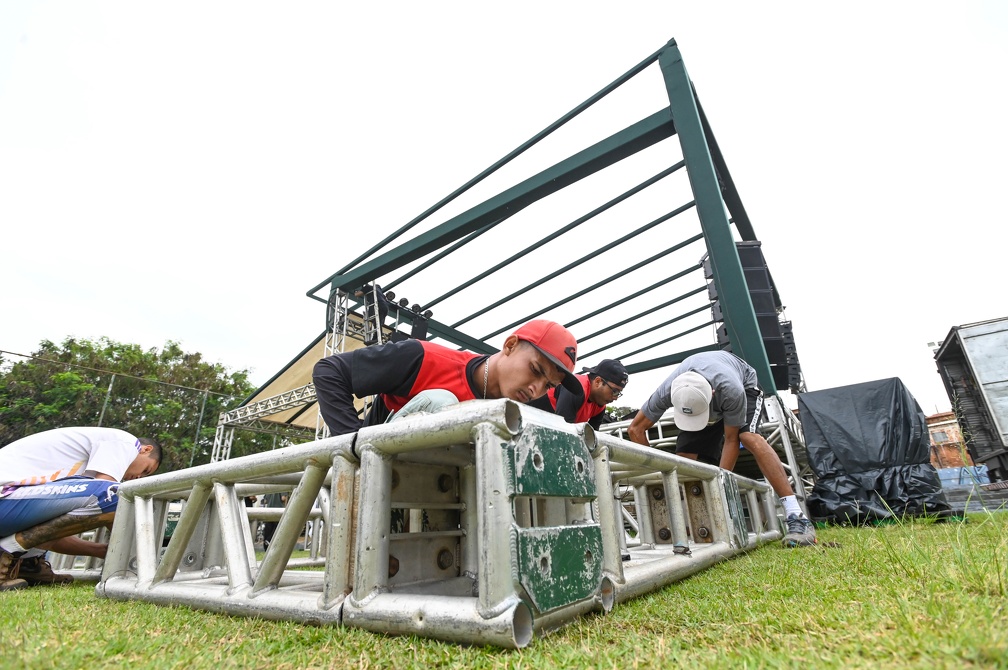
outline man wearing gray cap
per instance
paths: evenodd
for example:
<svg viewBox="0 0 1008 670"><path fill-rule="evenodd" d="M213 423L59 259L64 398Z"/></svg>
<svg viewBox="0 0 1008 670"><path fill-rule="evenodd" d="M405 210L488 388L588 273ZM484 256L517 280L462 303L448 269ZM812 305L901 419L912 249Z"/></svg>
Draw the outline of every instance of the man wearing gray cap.
<svg viewBox="0 0 1008 670"><path fill-rule="evenodd" d="M815 545L816 539L813 525L803 514L778 455L757 430L763 403L763 393L758 385L756 371L744 361L728 352L716 351L696 354L685 359L651 396L637 414L628 430L630 440L648 446L647 432L671 406L679 433L676 442L676 454L732 470L737 460L740 445L752 453L760 470L780 498L784 507L788 532L784 538L784 545L790 547Z"/></svg>
<svg viewBox="0 0 1008 670"><path fill-rule="evenodd" d="M555 387L539 399L529 404L540 409L560 415L569 423L581 423L586 422L595 429L599 428L604 417L606 406L620 397L628 381L628 374L625 368L618 360L604 359L595 367L582 369L581 374L574 375L580 384L583 394L577 395L562 386Z"/></svg>

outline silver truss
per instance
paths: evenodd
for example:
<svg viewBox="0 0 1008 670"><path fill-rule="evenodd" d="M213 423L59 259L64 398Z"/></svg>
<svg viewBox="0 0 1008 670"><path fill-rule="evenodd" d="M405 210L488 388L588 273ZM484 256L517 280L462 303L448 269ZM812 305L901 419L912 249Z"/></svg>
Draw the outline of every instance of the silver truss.
<svg viewBox="0 0 1008 670"><path fill-rule="evenodd" d="M414 634L462 643L525 647L539 633L661 587L783 535L774 494L767 485L655 449L643 447L507 400L465 402L431 415L411 416L358 432L126 482L119 490L121 498L97 595L189 607L238 615L357 627L391 634ZM291 556L307 523L319 521L317 570L292 570ZM271 545L260 559L255 552L248 519L276 519L279 523ZM290 490L287 508L271 510L244 507L242 496ZM169 501L187 500L167 548L161 548ZM623 509L630 507L636 531L628 531ZM623 501L625 491L633 491L634 502Z"/></svg>
<svg viewBox="0 0 1008 670"><path fill-rule="evenodd" d="M778 396L774 394L766 396L758 429L770 445L777 452L801 507L807 517L806 491L814 485L814 475L809 466L802 427L799 421L792 412L786 409ZM655 436L649 438L650 446L674 451L678 432L674 424L672 411L668 410L654 425ZM627 439L627 431L632 421L626 420L601 425L601 431L623 439Z"/></svg>

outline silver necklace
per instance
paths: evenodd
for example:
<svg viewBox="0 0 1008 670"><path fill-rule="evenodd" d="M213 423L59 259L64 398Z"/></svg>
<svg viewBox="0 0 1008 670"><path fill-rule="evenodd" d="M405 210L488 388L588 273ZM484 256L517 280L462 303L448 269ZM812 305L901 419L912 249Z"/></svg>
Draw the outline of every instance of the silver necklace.
<svg viewBox="0 0 1008 670"><path fill-rule="evenodd" d="M488 380L489 356L485 362L484 367L483 390L483 399L486 399L487 395Z"/></svg>

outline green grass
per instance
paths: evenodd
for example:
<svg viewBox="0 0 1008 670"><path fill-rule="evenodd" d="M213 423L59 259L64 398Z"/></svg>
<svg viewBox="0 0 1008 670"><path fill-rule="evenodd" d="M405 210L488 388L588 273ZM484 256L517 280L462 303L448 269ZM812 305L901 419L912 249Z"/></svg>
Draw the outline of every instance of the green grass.
<svg viewBox="0 0 1008 670"><path fill-rule="evenodd" d="M532 668L780 668L1008 668L1008 513L971 515L967 523L915 521L872 528L821 528L820 547L786 550L774 544L722 563L667 588L617 606L610 614L584 617L518 651L470 647L410 637L388 637L352 629L246 619L205 612L96 598L91 584L29 589L0 595L0 668L67 668L111 667L148 668Z"/></svg>

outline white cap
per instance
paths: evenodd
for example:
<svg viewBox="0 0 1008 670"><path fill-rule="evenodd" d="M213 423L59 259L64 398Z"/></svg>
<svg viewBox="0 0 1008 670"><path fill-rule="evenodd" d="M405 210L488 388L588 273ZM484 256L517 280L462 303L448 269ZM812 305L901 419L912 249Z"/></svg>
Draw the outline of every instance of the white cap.
<svg viewBox="0 0 1008 670"><path fill-rule="evenodd" d="M709 404L712 397L712 388L709 382L701 375L691 370L676 377L673 381L671 388L671 399L673 407L675 424L680 430L689 431L699 431L707 427L709 416Z"/></svg>

